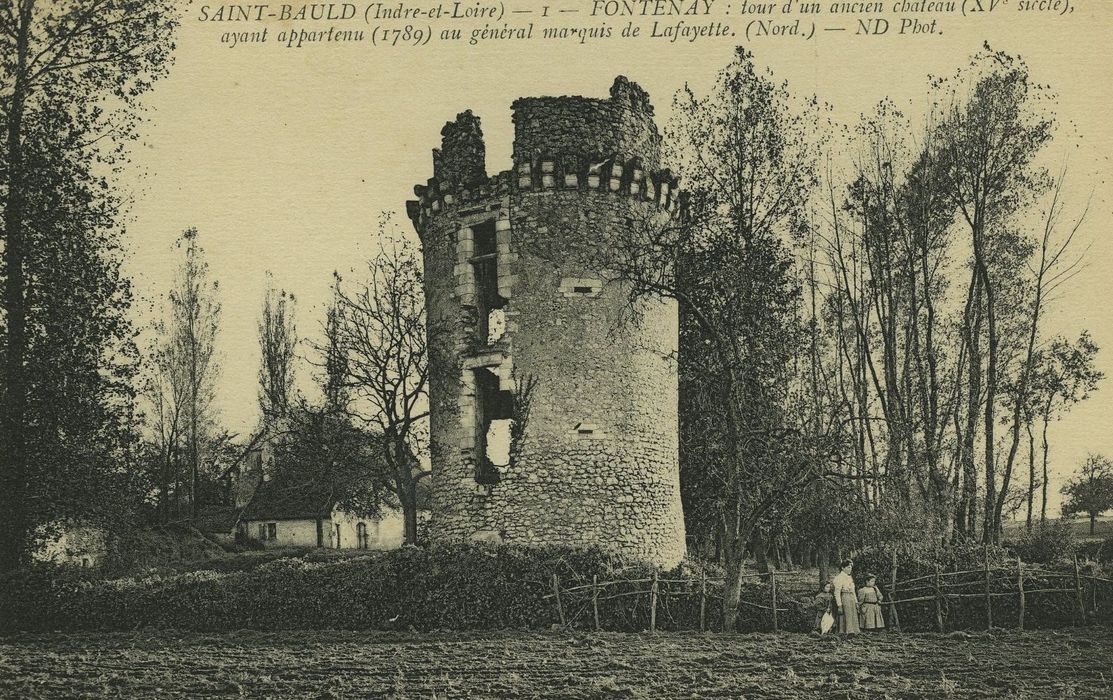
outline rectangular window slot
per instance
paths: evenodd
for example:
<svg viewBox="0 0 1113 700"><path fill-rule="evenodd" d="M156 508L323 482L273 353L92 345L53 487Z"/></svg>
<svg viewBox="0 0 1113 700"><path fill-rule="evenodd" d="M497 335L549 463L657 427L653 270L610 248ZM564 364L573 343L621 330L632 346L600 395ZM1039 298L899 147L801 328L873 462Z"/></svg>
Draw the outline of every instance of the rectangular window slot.
<svg viewBox="0 0 1113 700"><path fill-rule="evenodd" d="M477 319L476 338L481 345L489 345L490 324L489 319L491 311L504 308L509 301L499 294L498 278L499 274L495 222L491 220L472 227L474 250L474 254L470 261L473 268L476 285L476 299Z"/></svg>
<svg viewBox="0 0 1113 700"><path fill-rule="evenodd" d="M592 287L586 286L575 286L572 290L576 293L589 294L595 291Z"/></svg>
<svg viewBox="0 0 1113 700"><path fill-rule="evenodd" d="M509 459L508 431L505 423L513 418L513 393L500 388L499 377L488 368L479 368L474 371L476 394L475 454L476 468L475 480L478 484L489 485L498 483L500 477L499 466L507 466ZM506 444L495 444L491 437L506 442ZM492 457L497 455L501 464L496 464ZM492 423L499 423L493 430Z"/></svg>

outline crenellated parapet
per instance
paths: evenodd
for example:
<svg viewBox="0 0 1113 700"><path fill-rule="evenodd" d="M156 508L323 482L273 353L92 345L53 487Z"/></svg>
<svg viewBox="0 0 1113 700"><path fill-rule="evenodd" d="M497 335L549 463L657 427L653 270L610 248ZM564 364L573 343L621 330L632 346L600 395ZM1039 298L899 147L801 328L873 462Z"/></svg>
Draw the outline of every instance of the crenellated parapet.
<svg viewBox="0 0 1113 700"><path fill-rule="evenodd" d="M425 185L414 186L416 200L407 201L407 213L419 233L432 220L445 213L452 213L459 208L469 208L510 194L527 194L532 192L575 191L586 193L603 193L654 204L667 212L675 212L682 202L679 181L668 169L647 172L639 156L627 159L620 156L592 156L542 154L516 164L514 171L505 171L468 187L456 186L431 177Z"/></svg>

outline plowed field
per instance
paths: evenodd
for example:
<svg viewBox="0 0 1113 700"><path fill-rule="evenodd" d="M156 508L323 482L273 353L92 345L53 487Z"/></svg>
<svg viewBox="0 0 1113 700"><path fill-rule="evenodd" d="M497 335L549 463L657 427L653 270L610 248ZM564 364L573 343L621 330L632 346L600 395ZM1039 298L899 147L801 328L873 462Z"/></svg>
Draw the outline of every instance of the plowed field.
<svg viewBox="0 0 1113 700"><path fill-rule="evenodd" d="M594 635L526 632L417 634L337 632L239 632L215 634L144 631L112 634L25 634L0 637L0 697L162 697L605 698L814 698L934 698L943 697L1082 698L1113 697L1113 630L1093 628L1055 631L936 634L886 634L846 640L791 634L734 635L683 633Z"/></svg>

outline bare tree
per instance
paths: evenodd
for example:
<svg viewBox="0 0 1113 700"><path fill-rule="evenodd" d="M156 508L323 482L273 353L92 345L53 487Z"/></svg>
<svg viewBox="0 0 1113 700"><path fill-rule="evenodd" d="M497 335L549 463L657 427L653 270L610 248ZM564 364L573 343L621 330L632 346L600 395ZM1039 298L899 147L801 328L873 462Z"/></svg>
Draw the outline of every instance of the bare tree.
<svg viewBox="0 0 1113 700"><path fill-rule="evenodd" d="M393 477L392 487L404 513L406 543L417 543L418 483L430 473L418 467L414 456L424 453L427 437L429 370L426 343L426 320L421 263L414 245L392 235L393 228L387 215L381 221L378 253L368 262L366 278L348 285L338 274L335 278L335 308L329 322L333 328L325 354L334 372L343 372L346 387L353 393L348 412L373 426L382 436L383 459Z"/></svg>
<svg viewBox="0 0 1113 700"><path fill-rule="evenodd" d="M150 343L142 385L142 395L148 403L147 424L151 434L149 438L157 454L153 478L158 487L158 521L164 524L170 521L172 512L176 512L180 491L180 456L185 412L188 394L186 377L183 373L183 364L176 358L176 350L164 321L160 319L151 326L154 336Z"/></svg>

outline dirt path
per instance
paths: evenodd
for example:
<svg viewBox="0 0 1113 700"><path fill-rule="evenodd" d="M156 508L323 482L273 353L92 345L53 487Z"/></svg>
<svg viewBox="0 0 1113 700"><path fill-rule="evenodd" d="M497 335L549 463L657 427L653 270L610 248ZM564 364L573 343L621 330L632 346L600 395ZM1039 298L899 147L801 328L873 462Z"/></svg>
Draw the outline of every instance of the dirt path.
<svg viewBox="0 0 1113 700"><path fill-rule="evenodd" d="M427 635L343 632L213 633L138 632L129 634L31 634L0 637L0 697L220 697L567 698L810 698L814 697L867 698L1008 697L1016 698L1113 697L1113 635L1109 629L1092 629L963 635L895 634L844 641L798 635L644 634L448 633Z"/></svg>

